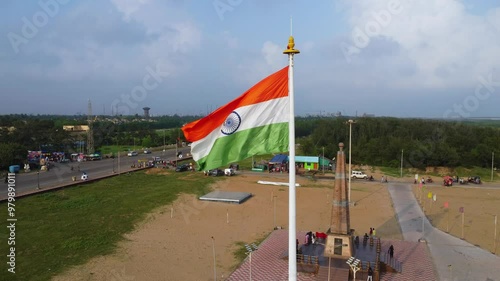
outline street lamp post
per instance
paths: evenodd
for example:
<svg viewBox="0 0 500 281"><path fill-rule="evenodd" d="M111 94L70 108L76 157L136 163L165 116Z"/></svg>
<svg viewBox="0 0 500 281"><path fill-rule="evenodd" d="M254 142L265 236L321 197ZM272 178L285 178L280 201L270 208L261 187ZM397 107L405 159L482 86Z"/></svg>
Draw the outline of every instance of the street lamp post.
<svg viewBox="0 0 500 281"><path fill-rule="evenodd" d="M355 257L350 257L346 262L350 267L353 272L353 280L356 280L356 273L361 269L360 264L361 261L359 259L355 259Z"/></svg>
<svg viewBox="0 0 500 281"><path fill-rule="evenodd" d="M400 175L401 179L403 175L403 155L404 151L402 148L401 160Z"/></svg>
<svg viewBox="0 0 500 281"><path fill-rule="evenodd" d="M491 181L493 181L494 173L494 152L492 152L492 158L491 173Z"/></svg>
<svg viewBox="0 0 500 281"><path fill-rule="evenodd" d="M165 146L165 129L163 129L163 149L162 156L165 151L166 151Z"/></svg>
<svg viewBox="0 0 500 281"><path fill-rule="evenodd" d="M325 164L324 161L324 147L321 149L323 149L322 158L322 165L323 175L325 173L324 164Z"/></svg>
<svg viewBox="0 0 500 281"><path fill-rule="evenodd" d="M495 217L494 222L494 241L493 254L496 254L497 232L497 215L493 216Z"/></svg>
<svg viewBox="0 0 500 281"><path fill-rule="evenodd" d="M213 236L210 238L212 238L213 254L214 270L214 279L215 281L217 280L216 265L216 259L215 244L215 240Z"/></svg>
<svg viewBox="0 0 500 281"><path fill-rule="evenodd" d="M273 222L274 226L273 224L273 229L276 229L276 200L277 196L273 196L273 202L274 206L273 208L274 218Z"/></svg>
<svg viewBox="0 0 500 281"><path fill-rule="evenodd" d="M120 161L120 149L118 152L118 163L117 161L118 165L118 172L120 175L121 171L121 167L120 164L121 166Z"/></svg>
<svg viewBox="0 0 500 281"><path fill-rule="evenodd" d="M252 279L252 252L257 250L259 248L253 243L252 242L251 246L247 244L245 244L245 245L247 251L246 253L249 257L249 280L251 281Z"/></svg>
<svg viewBox="0 0 500 281"><path fill-rule="evenodd" d="M352 173L351 166L351 156L352 138L352 124L357 122L355 121L350 119L345 123L349 124L349 169L348 192L348 202L350 205L351 191L351 178Z"/></svg>

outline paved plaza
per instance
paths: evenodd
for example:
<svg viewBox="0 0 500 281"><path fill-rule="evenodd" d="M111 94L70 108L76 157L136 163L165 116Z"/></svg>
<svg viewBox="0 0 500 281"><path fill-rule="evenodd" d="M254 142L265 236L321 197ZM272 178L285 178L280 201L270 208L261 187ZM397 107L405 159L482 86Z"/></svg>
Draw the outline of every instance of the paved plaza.
<svg viewBox="0 0 500 281"><path fill-rule="evenodd" d="M404 237L404 241L381 239L381 262L388 262L386 255L388 249L391 244L395 247L394 259L401 263L401 272L382 272L380 281L412 281L416 280L429 281L500 281L500 257L453 236L434 228L425 217L412 192L410 185L394 183L388 186L398 220ZM287 256L288 230L276 230L266 239L252 255L252 280L273 281L288 280L288 261L282 257ZM320 268L317 274L307 273L298 273L298 280L328 280L328 267L325 263L326 258L320 257ZM250 268L250 261L248 257L230 276L227 280L249 280ZM343 268L331 268L331 281L342 280L348 280L347 274ZM366 280L366 273L359 270L356 280ZM305 236L306 231L296 232L299 239ZM424 224L422 230L422 219ZM361 243L358 247L363 247Z"/></svg>
<svg viewBox="0 0 500 281"><path fill-rule="evenodd" d="M268 238L259 245L259 249L253 252L251 266L249 257L231 274L227 280L250 280L250 266L251 268L252 280L261 281L284 281L288 280L288 260L282 257L287 256L288 244L288 230L277 230L272 232ZM431 256L426 244L421 242L413 242L393 240L381 240L382 246L382 256L385 256L391 244L394 245L395 251L394 258L402 263L402 273L394 273L386 272L381 275L381 280L386 281L413 281L417 280L426 281L434 281L439 280L435 272ZM327 258L320 257L320 269L317 274L299 272L297 280L302 281L316 281L328 279L328 267ZM348 281L346 266L341 270L332 266L330 281ZM359 271L357 275L357 280L366 280L366 273ZM306 231L297 232L297 237L301 238L305 236ZM358 247L363 247L362 243Z"/></svg>

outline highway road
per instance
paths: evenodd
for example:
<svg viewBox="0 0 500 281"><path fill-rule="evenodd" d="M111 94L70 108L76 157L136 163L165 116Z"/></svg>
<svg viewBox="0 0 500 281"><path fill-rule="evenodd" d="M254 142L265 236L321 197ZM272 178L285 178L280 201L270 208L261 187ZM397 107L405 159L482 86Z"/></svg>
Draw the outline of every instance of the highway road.
<svg viewBox="0 0 500 281"><path fill-rule="evenodd" d="M96 161L75 162L63 163L57 163L48 171L32 171L26 174L23 170L16 175L16 182L15 184L16 194L37 191L37 188L44 189L71 183L73 182L72 177L76 176L79 181L83 172L87 173L90 179L110 175L116 173L133 170L131 167L134 162L137 163L138 160L152 160L152 156L157 156L166 161L170 160L175 161L176 149L168 149L165 151L156 151L149 154L140 154L137 156L129 157L123 154L118 158L110 159L104 159ZM0 196L0 200L7 198L7 184L2 182L2 186ZM177 150L185 156L190 152L190 147L184 147Z"/></svg>

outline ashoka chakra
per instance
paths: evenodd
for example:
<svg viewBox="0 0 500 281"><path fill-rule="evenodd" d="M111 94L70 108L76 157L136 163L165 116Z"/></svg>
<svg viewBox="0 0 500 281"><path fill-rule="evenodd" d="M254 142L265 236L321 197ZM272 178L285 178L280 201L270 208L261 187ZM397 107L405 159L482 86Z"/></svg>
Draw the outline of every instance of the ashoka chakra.
<svg viewBox="0 0 500 281"><path fill-rule="evenodd" d="M222 127L221 132L226 135L228 135L232 134L237 131L241 123L241 118L238 113L237 114L234 110L226 119Z"/></svg>

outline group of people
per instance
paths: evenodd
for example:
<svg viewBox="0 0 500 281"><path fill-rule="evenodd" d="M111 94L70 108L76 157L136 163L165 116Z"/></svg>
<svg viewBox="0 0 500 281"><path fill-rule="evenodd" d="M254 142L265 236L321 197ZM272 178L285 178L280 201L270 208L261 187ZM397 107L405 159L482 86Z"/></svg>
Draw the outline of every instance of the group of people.
<svg viewBox="0 0 500 281"><path fill-rule="evenodd" d="M369 230L370 236L376 236L376 232L375 228L370 227L370 232Z"/></svg>

